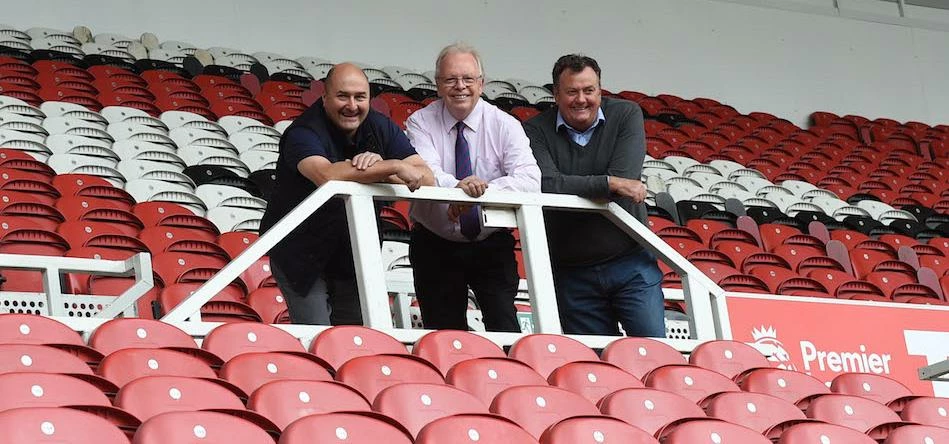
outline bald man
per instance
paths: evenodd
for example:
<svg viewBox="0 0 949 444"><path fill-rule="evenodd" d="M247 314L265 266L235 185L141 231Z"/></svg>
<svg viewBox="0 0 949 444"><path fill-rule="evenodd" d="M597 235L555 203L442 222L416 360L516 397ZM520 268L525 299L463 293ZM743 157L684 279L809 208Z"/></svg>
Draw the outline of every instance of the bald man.
<svg viewBox="0 0 949 444"><path fill-rule="evenodd" d="M403 184L413 191L422 185L434 185L434 176L399 127L385 116L371 109L368 79L359 67L347 62L333 67L326 76L324 95L290 125L281 137L274 190L261 224L261 234L270 228L321 185L332 179L365 183L381 182ZM362 324L350 239L343 200L334 197L309 217L270 251L271 271L287 302L292 323L329 325Z"/></svg>

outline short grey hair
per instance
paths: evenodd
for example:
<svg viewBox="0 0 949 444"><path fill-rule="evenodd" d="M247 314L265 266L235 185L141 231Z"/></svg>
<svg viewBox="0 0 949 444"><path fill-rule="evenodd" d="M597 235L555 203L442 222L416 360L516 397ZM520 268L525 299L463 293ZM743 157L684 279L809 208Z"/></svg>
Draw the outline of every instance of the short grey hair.
<svg viewBox="0 0 949 444"><path fill-rule="evenodd" d="M475 58L478 68L480 77L484 75L483 66L479 52L472 46L462 42L457 42L443 48L439 53L435 65L435 73L436 77L440 77L440 65L445 57L452 54L470 54Z"/></svg>

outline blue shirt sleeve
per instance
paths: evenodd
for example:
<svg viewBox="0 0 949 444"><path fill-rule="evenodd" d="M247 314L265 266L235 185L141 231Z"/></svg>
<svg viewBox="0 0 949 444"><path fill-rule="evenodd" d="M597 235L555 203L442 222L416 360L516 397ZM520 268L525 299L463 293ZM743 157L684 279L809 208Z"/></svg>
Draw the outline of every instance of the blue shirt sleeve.
<svg viewBox="0 0 949 444"><path fill-rule="evenodd" d="M298 163L309 156L321 156L331 161L326 146L320 137L313 131L305 127L296 127L289 130L284 136L282 151L282 156L288 167L296 172Z"/></svg>
<svg viewBox="0 0 949 444"><path fill-rule="evenodd" d="M386 139L386 143L383 148L384 152L384 158L389 159L396 159L401 160L413 155L418 154L403 131L392 121L384 116L380 116L385 129Z"/></svg>

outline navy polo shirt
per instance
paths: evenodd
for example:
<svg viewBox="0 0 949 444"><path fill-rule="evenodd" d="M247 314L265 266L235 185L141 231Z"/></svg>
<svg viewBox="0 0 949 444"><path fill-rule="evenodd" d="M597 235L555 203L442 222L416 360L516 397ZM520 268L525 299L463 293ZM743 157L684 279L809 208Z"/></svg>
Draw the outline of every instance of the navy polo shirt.
<svg viewBox="0 0 949 444"><path fill-rule="evenodd" d="M298 171L297 164L309 156L321 156L332 162L350 159L357 154L368 151L377 153L384 159L403 159L417 153L398 126L383 114L371 109L367 117L357 129L352 142L328 119L321 98L292 123L281 137L274 189L261 223L260 232L264 233L314 191L318 187ZM352 266L352 256L344 203L341 198L332 198L273 248L270 254L294 285L305 292L316 278L323 274L328 262L339 262L350 270Z"/></svg>

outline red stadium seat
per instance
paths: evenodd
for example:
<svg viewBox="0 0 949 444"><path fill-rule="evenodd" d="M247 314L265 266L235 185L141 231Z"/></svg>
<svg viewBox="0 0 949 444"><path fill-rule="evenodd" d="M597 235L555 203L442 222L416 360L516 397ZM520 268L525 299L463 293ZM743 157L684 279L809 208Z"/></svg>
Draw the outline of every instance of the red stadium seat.
<svg viewBox="0 0 949 444"><path fill-rule="evenodd" d="M91 333L89 340L89 346L106 355L125 348L165 348L178 351L201 358L205 362L213 366L220 366L224 361L212 353L200 349L194 340L189 334L170 324L155 320L136 318L119 318L110 320L102 324Z"/></svg>
<svg viewBox="0 0 949 444"><path fill-rule="evenodd" d="M483 414L459 414L436 419L421 429L415 442L417 444L424 444L498 442L502 442L510 444L537 444L537 440L523 429L506 419L495 415Z"/></svg>
<svg viewBox="0 0 949 444"><path fill-rule="evenodd" d="M726 340L704 342L696 347L689 356L689 363L704 368L714 371L733 379L745 372L757 368L767 368L771 367L770 363L764 355L756 349L742 342Z"/></svg>
<svg viewBox="0 0 949 444"><path fill-rule="evenodd" d="M72 444L128 444L129 440L121 430L111 423L95 414L68 408L46 407L20 408L0 412L0 430L4 430L4 442L11 444L27 444L61 442L68 442Z"/></svg>
<svg viewBox="0 0 949 444"><path fill-rule="evenodd" d="M494 358L502 358L506 356L503 351L498 345L483 337L465 331L443 330L429 333L420 338L414 345L412 349L412 354L426 360L436 366L442 374L446 375L449 369L459 362L470 359L487 357Z"/></svg>
<svg viewBox="0 0 949 444"><path fill-rule="evenodd" d="M891 378L881 375L865 373L843 373L834 378L830 387L833 393L853 395L873 400L885 405L898 399L915 396L911 390L901 383Z"/></svg>
<svg viewBox="0 0 949 444"><path fill-rule="evenodd" d="M604 417L590 417L580 416L562 420L544 431L540 439L541 444L568 444L588 442L612 442L631 444L659 444L657 440L647 432L614 418Z"/></svg>
<svg viewBox="0 0 949 444"><path fill-rule="evenodd" d="M102 358L103 354L85 344L80 335L69 327L51 318L35 315L9 313L0 315L0 344L24 344L45 345L71 352L91 364L97 364Z"/></svg>
<svg viewBox="0 0 949 444"><path fill-rule="evenodd" d="M207 363L198 358L185 353L172 350L155 348L126 348L116 351L105 357L97 369L98 374L121 387L135 379L146 376L184 376L197 378L216 379L217 375Z"/></svg>
<svg viewBox="0 0 949 444"><path fill-rule="evenodd" d="M694 402L698 402L711 395L723 392L734 391L740 391L739 387L729 378L714 371L690 365L667 365L656 369L646 375L643 381L647 387L674 392L683 396Z"/></svg>
<svg viewBox="0 0 949 444"><path fill-rule="evenodd" d="M860 444L873 444L877 442L865 434L846 427L832 424L815 422L798 424L791 427L783 433L778 441L778 444L807 444L828 442L833 443Z"/></svg>
<svg viewBox="0 0 949 444"><path fill-rule="evenodd" d="M775 368L759 368L743 374L737 381L743 391L768 394L780 398L796 405L802 409L806 408L811 399L821 395L830 393L830 389L823 383L814 377L801 372Z"/></svg>
<svg viewBox="0 0 949 444"><path fill-rule="evenodd" d="M61 374L28 372L24 371L11 373L0 374L0 389L4 395L0 399L0 412L16 408L29 407L57 407L77 405L92 406L112 407L111 402L99 388L79 378Z"/></svg>
<svg viewBox="0 0 949 444"><path fill-rule="evenodd" d="M212 353L224 360L228 361L235 356L245 353L260 352L284 352L300 354L306 354L305 349L300 341L285 331L269 325L251 322L242 322L221 325L211 330L202 342L202 349Z"/></svg>
<svg viewBox="0 0 949 444"><path fill-rule="evenodd" d="M63 256L69 248L68 242L56 233L43 230L17 230L5 234L0 240L0 253L13 254L24 254L46 256ZM0 269L5 280L0 287L4 291L44 292L44 286L42 278L42 272L26 270Z"/></svg>
<svg viewBox="0 0 949 444"><path fill-rule="evenodd" d="M853 429L867 434L876 439L884 439L887 430L902 424L901 418L889 408L875 401L851 395L827 394L812 399L805 412L807 417Z"/></svg>
<svg viewBox="0 0 949 444"><path fill-rule="evenodd" d="M334 369L338 369L346 362L355 357L380 354L408 354L406 347L396 339L377 330L361 326L335 326L323 331L312 340L308 351L330 364Z"/></svg>
<svg viewBox="0 0 949 444"><path fill-rule="evenodd" d="M668 424L689 418L701 418L707 415L695 402L675 393L647 388L641 389L623 389L606 396L599 402L599 408L602 413L622 420L651 434L655 433Z"/></svg>
<svg viewBox="0 0 949 444"><path fill-rule="evenodd" d="M344 383L357 390L368 400L374 400L377 394L386 388L401 383L421 383L444 384L444 380L435 367L421 359L410 355L373 355L357 357L349 360L338 369L336 376L337 381Z"/></svg>
<svg viewBox="0 0 949 444"><path fill-rule="evenodd" d="M261 386L251 394L247 404L248 408L271 420L281 431L299 418L310 415L342 411L370 411L370 404L360 393L344 384L333 381L295 380L275 380Z"/></svg>
<svg viewBox="0 0 949 444"><path fill-rule="evenodd" d="M578 394L557 387L543 386L518 386L509 388L499 393L493 401L490 407L491 412L513 420L523 428L537 438L549 427L566 418L581 415L598 416L600 413L594 405Z"/></svg>
<svg viewBox="0 0 949 444"><path fill-rule="evenodd" d="M792 403L766 394L743 392L726 392L712 397L705 402L705 410L709 416L747 427L770 438L777 438L783 430L798 422L808 421L803 412Z"/></svg>
<svg viewBox="0 0 949 444"><path fill-rule="evenodd" d="M388 387L379 392L372 404L372 410L381 413L397 421L407 429L412 436L416 436L423 427L434 420L451 415L488 413L488 408L471 394L449 385L424 383L404 383Z"/></svg>
<svg viewBox="0 0 949 444"><path fill-rule="evenodd" d="M460 362L451 368L446 375L447 383L473 394L486 405L490 405L496 395L509 387L546 384L546 380L534 370L522 362L506 358L478 358Z"/></svg>
<svg viewBox="0 0 949 444"><path fill-rule="evenodd" d="M949 398L927 396L910 400L903 405L900 415L903 420L922 424L949 428Z"/></svg>
<svg viewBox="0 0 949 444"><path fill-rule="evenodd" d="M745 444L768 444L772 442L759 433L744 426L714 419L698 419L678 424L672 424L657 433L660 442L670 444L690 444L702 442L733 442Z"/></svg>
<svg viewBox="0 0 949 444"><path fill-rule="evenodd" d="M264 323L273 324L290 324L289 309L280 289L277 287L263 287L252 291L247 297L247 304L251 306L260 316Z"/></svg>
<svg viewBox="0 0 949 444"><path fill-rule="evenodd" d="M615 340L606 346L602 353L602 360L613 364L639 378L643 377L649 372L661 366L671 364L686 364L686 359L681 353L665 343L650 338L628 337Z"/></svg>
<svg viewBox="0 0 949 444"><path fill-rule="evenodd" d="M262 353L245 353L235 356L225 363L220 370L220 376L238 387L248 394L252 393L258 388L269 381L290 379L305 380L332 381L332 376L327 369L315 361L301 356L276 352L264 352Z"/></svg>
<svg viewBox="0 0 949 444"><path fill-rule="evenodd" d="M176 411L220 410L244 410L244 406L237 394L214 382L201 379L178 376L145 376L129 382L119 390L115 400L115 405L132 414L144 422L161 413Z"/></svg>
<svg viewBox="0 0 949 444"><path fill-rule="evenodd" d="M596 361L600 359L593 350L576 340L563 336L544 334L534 334L522 337L513 344L509 352L509 357L521 361L535 369L540 375L546 378L555 369L566 363L578 361Z"/></svg>
<svg viewBox="0 0 949 444"><path fill-rule="evenodd" d="M225 413L215 412L183 412L178 411L159 414L144 422L136 433L133 444L153 444L195 442L221 444L274 444L274 439L263 429L252 422Z"/></svg>
<svg viewBox="0 0 949 444"><path fill-rule="evenodd" d="M641 381L631 374L609 363L601 362L580 361L568 363L554 370L548 378L549 384L580 394L596 405L605 396L620 389L629 388L640 388L644 387Z"/></svg>
<svg viewBox="0 0 949 444"><path fill-rule="evenodd" d="M924 425L905 425L890 432L883 444L921 443L934 443L949 442L949 430L940 427Z"/></svg>
<svg viewBox="0 0 949 444"><path fill-rule="evenodd" d="M342 412L308 416L300 419L289 425L282 433L279 444L307 444L316 442L330 444L412 444L412 440L407 431L403 430L391 420L380 415L367 412L357 413Z"/></svg>

